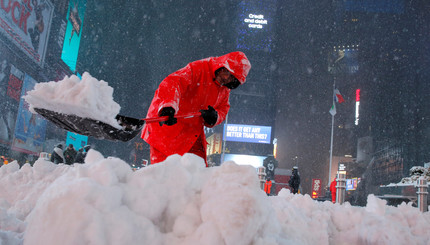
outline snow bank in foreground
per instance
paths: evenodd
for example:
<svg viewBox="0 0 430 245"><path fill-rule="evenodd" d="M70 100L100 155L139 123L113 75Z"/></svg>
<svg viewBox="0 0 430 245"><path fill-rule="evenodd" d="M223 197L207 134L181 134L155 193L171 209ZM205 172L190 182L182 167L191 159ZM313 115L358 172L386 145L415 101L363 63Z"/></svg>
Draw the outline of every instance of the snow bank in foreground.
<svg viewBox="0 0 430 245"><path fill-rule="evenodd" d="M114 117L120 112L120 105L113 100L113 88L109 86L107 82L100 80L100 81L93 77L88 72L84 72L81 80L75 75L67 76L62 80L57 82L53 81L36 84L34 90L28 91L24 98L29 105L29 110L35 114L34 108L41 108L65 114L71 114L86 118L89 118L101 121L120 129L121 127Z"/></svg>
<svg viewBox="0 0 430 245"><path fill-rule="evenodd" d="M294 195L284 189L278 196L268 197L260 190L255 168L248 166L240 166L228 161L219 167L205 168L202 159L190 154L181 157L176 155L170 157L163 163L147 167L133 172L127 163L117 158L104 158L98 151L90 150L85 164L65 165L55 165L48 161L38 160L33 167L26 164L20 170L16 162L0 167L0 244L119 244L304 244L427 244L430 238L430 213L420 213L417 208L404 204L396 208L385 205L385 201L369 196L367 207L352 207L347 203L343 205L314 201L307 195Z"/></svg>

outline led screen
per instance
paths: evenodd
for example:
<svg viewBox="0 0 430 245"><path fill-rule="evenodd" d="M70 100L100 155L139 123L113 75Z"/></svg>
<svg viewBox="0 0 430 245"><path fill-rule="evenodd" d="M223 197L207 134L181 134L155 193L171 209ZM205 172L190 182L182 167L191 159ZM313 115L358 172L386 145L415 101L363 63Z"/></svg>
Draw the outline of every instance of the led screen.
<svg viewBox="0 0 430 245"><path fill-rule="evenodd" d="M261 143L270 144L271 136L271 127L267 126L244 125L238 124L224 124L224 132L223 139L227 141L245 142L252 143Z"/></svg>
<svg viewBox="0 0 430 245"><path fill-rule="evenodd" d="M224 162L227 161L233 161L239 165L250 165L256 168L263 166L263 162L266 157L267 159L267 156L256 156L252 155L232 154L225 154L224 158Z"/></svg>
<svg viewBox="0 0 430 245"><path fill-rule="evenodd" d="M76 70L76 66L81 37L82 30L86 5L86 0L70 0L69 7L67 15L67 23L61 59L66 63L73 72Z"/></svg>

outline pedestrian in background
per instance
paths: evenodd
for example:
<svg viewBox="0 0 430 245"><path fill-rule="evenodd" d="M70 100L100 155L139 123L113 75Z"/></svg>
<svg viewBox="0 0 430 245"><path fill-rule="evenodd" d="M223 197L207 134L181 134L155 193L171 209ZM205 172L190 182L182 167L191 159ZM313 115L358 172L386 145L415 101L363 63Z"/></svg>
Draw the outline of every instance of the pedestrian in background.
<svg viewBox="0 0 430 245"><path fill-rule="evenodd" d="M64 151L64 154L65 162L67 165L71 165L73 164L77 154L77 152L74 147L73 144L69 144L68 148Z"/></svg>
<svg viewBox="0 0 430 245"><path fill-rule="evenodd" d="M330 190L332 198L332 203L335 203L336 201L336 184L337 186L336 176L331 183L330 186Z"/></svg>
<svg viewBox="0 0 430 245"><path fill-rule="evenodd" d="M299 189L300 183L300 177L298 171L298 167L294 166L292 170L292 175L288 183L290 187L290 189L293 194L297 194Z"/></svg>
<svg viewBox="0 0 430 245"><path fill-rule="evenodd" d="M88 152L91 148L91 146L89 145L87 145L82 148L80 148L77 154L75 159L75 163L83 163L85 162L85 158Z"/></svg>
<svg viewBox="0 0 430 245"><path fill-rule="evenodd" d="M65 162L63 152L63 146L62 144L58 144L54 149L51 155L51 159L50 159L54 164L58 164L63 163Z"/></svg>

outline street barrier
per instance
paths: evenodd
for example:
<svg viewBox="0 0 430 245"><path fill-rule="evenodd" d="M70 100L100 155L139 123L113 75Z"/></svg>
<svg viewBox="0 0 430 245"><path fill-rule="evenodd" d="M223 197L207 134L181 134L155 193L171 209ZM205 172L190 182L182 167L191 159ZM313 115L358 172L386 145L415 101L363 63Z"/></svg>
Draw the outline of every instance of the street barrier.
<svg viewBox="0 0 430 245"><path fill-rule="evenodd" d="M344 173L339 173L338 172L336 182L337 180L336 191L336 203L343 204L345 200L346 184L346 174Z"/></svg>
<svg viewBox="0 0 430 245"><path fill-rule="evenodd" d="M266 177L265 167L263 166L261 166L257 168L258 173L258 177L260 181L260 187L263 191L264 189L264 187L266 179L265 177Z"/></svg>
<svg viewBox="0 0 430 245"><path fill-rule="evenodd" d="M427 212L428 210L427 195L428 197L428 188L427 181L424 177L420 177L417 181L416 183L418 200L417 202L419 210L422 212Z"/></svg>

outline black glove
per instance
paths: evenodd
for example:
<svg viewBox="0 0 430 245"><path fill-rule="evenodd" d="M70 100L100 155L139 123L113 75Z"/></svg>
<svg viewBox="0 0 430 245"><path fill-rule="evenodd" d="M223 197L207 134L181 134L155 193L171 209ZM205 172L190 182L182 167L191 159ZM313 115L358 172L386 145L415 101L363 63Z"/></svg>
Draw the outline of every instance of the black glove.
<svg viewBox="0 0 430 245"><path fill-rule="evenodd" d="M210 125L208 126L214 126L217 121L218 116L217 112L213 107L209 105L207 110L200 110L202 116L206 124Z"/></svg>
<svg viewBox="0 0 430 245"><path fill-rule="evenodd" d="M165 107L161 109L159 113L159 116L169 116L168 120L159 123L161 127L164 124L171 126L177 123L177 119L174 117L175 111L175 109L171 107Z"/></svg>

